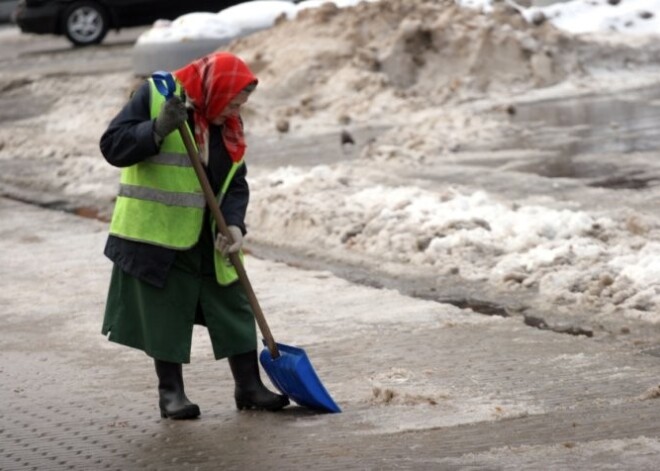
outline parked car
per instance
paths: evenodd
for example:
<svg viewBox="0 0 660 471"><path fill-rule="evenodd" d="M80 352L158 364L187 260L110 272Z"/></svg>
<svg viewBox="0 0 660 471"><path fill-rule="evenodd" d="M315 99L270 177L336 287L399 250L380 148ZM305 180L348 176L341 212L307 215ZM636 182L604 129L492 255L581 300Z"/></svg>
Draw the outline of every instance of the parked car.
<svg viewBox="0 0 660 471"><path fill-rule="evenodd" d="M21 31L28 33L64 35L76 46L83 46L101 43L109 29L118 29L126 27L149 25L158 19L174 19L189 12L218 12L222 9L244 2L241 0L42 0L19 0L15 13L15 20Z"/></svg>
<svg viewBox="0 0 660 471"><path fill-rule="evenodd" d="M0 0L0 23L5 23L10 21L12 15L18 3L18 0Z"/></svg>

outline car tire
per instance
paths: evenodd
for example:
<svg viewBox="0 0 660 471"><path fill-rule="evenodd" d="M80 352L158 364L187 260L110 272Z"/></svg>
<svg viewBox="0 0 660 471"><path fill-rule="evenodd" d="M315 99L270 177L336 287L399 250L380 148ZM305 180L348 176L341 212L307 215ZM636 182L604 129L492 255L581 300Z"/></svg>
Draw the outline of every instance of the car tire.
<svg viewBox="0 0 660 471"><path fill-rule="evenodd" d="M107 34L109 27L109 20L108 15L104 7L97 2L84 0L84 1L76 2L66 9L62 17L62 29L68 39L76 46L86 46L100 43Z"/></svg>

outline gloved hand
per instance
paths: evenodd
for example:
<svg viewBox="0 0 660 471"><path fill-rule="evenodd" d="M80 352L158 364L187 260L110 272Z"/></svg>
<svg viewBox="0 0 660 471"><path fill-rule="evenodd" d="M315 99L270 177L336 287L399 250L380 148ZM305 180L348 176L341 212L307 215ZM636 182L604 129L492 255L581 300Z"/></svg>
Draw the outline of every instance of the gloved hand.
<svg viewBox="0 0 660 471"><path fill-rule="evenodd" d="M243 244L243 235L241 230L238 226L231 225L227 227L232 238L232 241L229 241L222 233L218 233L215 243L215 248L224 256L228 256L229 254L238 252L241 248Z"/></svg>
<svg viewBox="0 0 660 471"><path fill-rule="evenodd" d="M167 100L162 106L158 116L155 121L154 126L154 131L158 137L162 139L172 132L187 120L188 114L184 103L178 96L174 96Z"/></svg>

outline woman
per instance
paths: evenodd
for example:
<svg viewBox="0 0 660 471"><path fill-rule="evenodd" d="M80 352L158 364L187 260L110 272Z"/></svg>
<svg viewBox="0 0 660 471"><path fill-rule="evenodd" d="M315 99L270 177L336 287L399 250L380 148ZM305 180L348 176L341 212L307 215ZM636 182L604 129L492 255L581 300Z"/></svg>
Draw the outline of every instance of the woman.
<svg viewBox="0 0 660 471"><path fill-rule="evenodd" d="M249 303L226 256L240 250L245 232L244 220L249 196L244 159L245 146L240 109L259 82L244 62L232 54L224 52L208 55L174 72L177 83L176 95L168 100L159 94L152 80L146 80L112 121L100 140L101 151L109 163L122 169L119 194L116 201L105 253L114 263L102 331L111 341L142 350L154 359L158 378L159 404L162 418L189 419L200 415L199 407L186 398L182 376L182 363L189 363L193 325L200 324L208 328L216 360L227 357L235 382L235 401L239 409L279 410L289 404L288 397L269 392L260 379L257 355L255 322ZM200 185L188 158L178 128L182 125L192 131L206 172L232 236L231 241L218 234L202 195Z"/></svg>

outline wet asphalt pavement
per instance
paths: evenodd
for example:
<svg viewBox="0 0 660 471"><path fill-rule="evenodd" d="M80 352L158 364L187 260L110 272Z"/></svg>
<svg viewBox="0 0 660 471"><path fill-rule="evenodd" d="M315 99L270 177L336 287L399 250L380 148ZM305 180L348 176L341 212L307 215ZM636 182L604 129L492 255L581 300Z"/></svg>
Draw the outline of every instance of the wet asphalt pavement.
<svg viewBox="0 0 660 471"><path fill-rule="evenodd" d="M658 356L629 352L587 338L531 328L518 319L486 316L440 303L409 298L392 291L353 285L324 272L308 271L263 260L248 260L251 277L277 339L305 348L325 386L344 411L339 414L321 414L294 405L280 413L238 412L233 405L231 379L226 361L214 362L203 330L195 333L191 365L184 366L187 394L203 409L200 420L178 422L159 418L155 375L151 361L143 353L108 343L99 332L111 264L100 256L106 229L102 222L0 199L0 249L1 265L0 365L1 383L0 470L189 469L193 470L324 469L398 470L459 469L483 470L508 469L655 469L660 455L660 416L658 410L660 363ZM307 296L292 296L291 287Z"/></svg>

